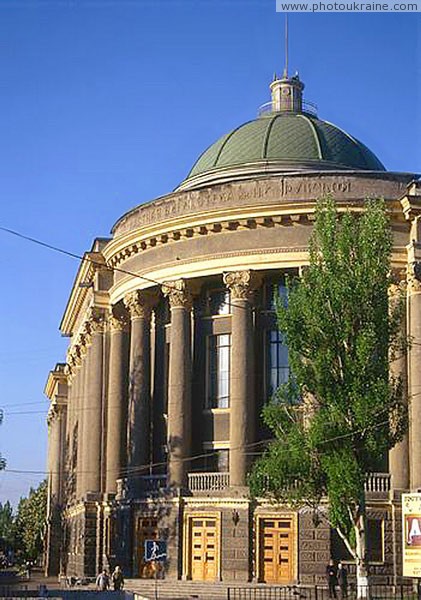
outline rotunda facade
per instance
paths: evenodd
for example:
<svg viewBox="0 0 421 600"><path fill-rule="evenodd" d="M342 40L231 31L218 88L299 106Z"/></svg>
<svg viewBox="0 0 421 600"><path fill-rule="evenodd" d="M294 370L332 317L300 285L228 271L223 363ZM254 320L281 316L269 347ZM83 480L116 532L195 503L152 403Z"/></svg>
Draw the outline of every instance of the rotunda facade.
<svg viewBox="0 0 421 600"><path fill-rule="evenodd" d="M314 108L303 101L301 79L284 75L271 83L272 101L260 116L219 139L200 156L187 177L174 192L132 209L113 226L111 239L97 239L81 263L59 330L70 339L66 364L58 363L47 379L46 392L51 401L49 416L49 496L48 572L93 576L101 567L118 565L134 577L149 577L154 573L144 556L144 540L164 540L167 545L166 577L191 580L312 584L324 581L324 568L330 556L342 557L343 550L326 524L315 525L309 512L249 499L246 476L254 457L268 436L260 420L262 407L288 375L288 351L276 326L274 295L283 289L287 273L297 273L308 262L308 247L317 199L332 194L340 209L361 210L366 197L384 197L390 212L394 239L393 266L402 282L408 280L408 333L419 336L421 313L418 275L420 187L413 174L389 172L366 146L342 130L316 116ZM401 574L393 562L400 553L399 492L421 487L421 435L417 436L419 402L410 403L411 437L392 450L382 473L372 474L367 483L373 573L381 582L397 582ZM395 368L403 373L409 396L418 384L421 357L415 344Z"/></svg>

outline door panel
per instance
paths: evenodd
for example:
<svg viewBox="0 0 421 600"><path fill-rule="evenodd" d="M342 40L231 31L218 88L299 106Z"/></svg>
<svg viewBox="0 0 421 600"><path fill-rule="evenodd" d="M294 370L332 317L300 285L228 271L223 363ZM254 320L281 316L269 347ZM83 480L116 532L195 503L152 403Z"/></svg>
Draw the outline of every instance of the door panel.
<svg viewBox="0 0 421 600"><path fill-rule="evenodd" d="M157 565L150 562L144 562L144 544L145 540L155 540L159 539L158 534L158 523L156 518L139 518L137 524L137 552L138 576L142 578L152 578L155 576L155 572Z"/></svg>
<svg viewBox="0 0 421 600"><path fill-rule="evenodd" d="M292 519L285 518L279 519L261 519L260 538L259 544L260 558L260 580L269 583L279 583L285 584L293 582L293 558L294 536Z"/></svg>
<svg viewBox="0 0 421 600"><path fill-rule="evenodd" d="M213 581L217 578L218 566L218 545L217 526L216 519L200 519L194 518L191 522L191 576L192 580L205 581Z"/></svg>

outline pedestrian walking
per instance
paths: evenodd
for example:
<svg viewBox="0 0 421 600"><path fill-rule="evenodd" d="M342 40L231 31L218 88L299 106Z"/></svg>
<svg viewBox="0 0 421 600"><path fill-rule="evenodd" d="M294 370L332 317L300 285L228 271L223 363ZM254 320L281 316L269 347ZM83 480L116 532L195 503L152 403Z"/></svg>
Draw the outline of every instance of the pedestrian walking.
<svg viewBox="0 0 421 600"><path fill-rule="evenodd" d="M105 591L109 589L110 581L109 582L109 577L107 571L104 569L97 577L96 582L96 586L99 591Z"/></svg>
<svg viewBox="0 0 421 600"><path fill-rule="evenodd" d="M329 591L329 598L337 598L336 592L337 580L337 570L334 564L333 559L330 559L328 564L326 567L326 577L328 585Z"/></svg>
<svg viewBox="0 0 421 600"><path fill-rule="evenodd" d="M25 564L26 578L28 581L31 577L32 567L32 563L28 560Z"/></svg>
<svg viewBox="0 0 421 600"><path fill-rule="evenodd" d="M337 574L337 578L340 590L341 596L342 599L347 598L348 582L348 573L346 568L341 561L338 564Z"/></svg>
<svg viewBox="0 0 421 600"><path fill-rule="evenodd" d="M111 577L113 586L113 589L116 591L123 589L124 584L124 580L122 572L119 566L116 566L113 572Z"/></svg>

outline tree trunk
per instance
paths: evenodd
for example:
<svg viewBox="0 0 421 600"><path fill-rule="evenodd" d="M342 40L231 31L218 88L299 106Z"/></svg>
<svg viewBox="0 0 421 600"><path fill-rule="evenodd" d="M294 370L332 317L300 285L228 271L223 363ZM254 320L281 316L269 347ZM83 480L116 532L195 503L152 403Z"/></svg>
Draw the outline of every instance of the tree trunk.
<svg viewBox="0 0 421 600"><path fill-rule="evenodd" d="M365 507L359 511L359 515L355 523L356 549L356 563L357 569L356 573L357 581L357 599L364 599L369 598L368 573L367 560L367 549L366 526L366 522Z"/></svg>

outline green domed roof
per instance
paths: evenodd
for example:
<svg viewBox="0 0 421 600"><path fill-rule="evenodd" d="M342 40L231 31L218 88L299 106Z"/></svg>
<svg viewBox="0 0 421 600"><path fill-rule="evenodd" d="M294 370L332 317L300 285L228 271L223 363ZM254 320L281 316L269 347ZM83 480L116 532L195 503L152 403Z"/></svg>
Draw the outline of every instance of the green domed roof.
<svg viewBox="0 0 421 600"><path fill-rule="evenodd" d="M252 163L257 167L257 163L268 165L275 163L282 168L282 162L288 170L305 168L310 170L341 169L385 171L385 168L373 153L362 143L337 127L310 114L301 112L273 112L244 124L222 137L208 148L197 160L184 183L206 173L240 167Z"/></svg>

